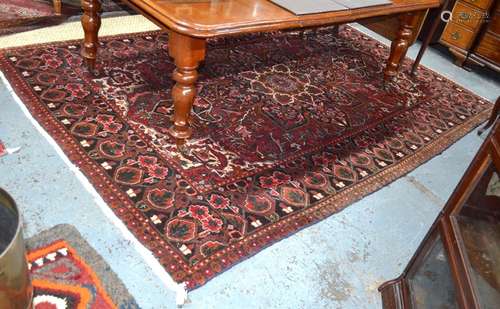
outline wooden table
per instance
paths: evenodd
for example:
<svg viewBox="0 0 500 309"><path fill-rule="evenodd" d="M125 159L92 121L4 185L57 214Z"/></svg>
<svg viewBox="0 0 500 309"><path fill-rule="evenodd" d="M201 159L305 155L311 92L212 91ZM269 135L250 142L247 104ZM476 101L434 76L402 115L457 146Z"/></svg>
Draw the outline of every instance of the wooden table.
<svg viewBox="0 0 500 309"><path fill-rule="evenodd" d="M352 22L371 17L399 14L400 18L400 29L391 46L391 52L384 73L385 81L394 78L410 44L409 40L416 27L418 12L439 6L441 0L395 0L389 5L317 14L297 16L267 0L122 0L162 28L169 30L169 54L174 60L176 67L172 77L176 82L172 90L174 109L173 125L169 131L176 140L178 145L182 145L193 134L189 122L193 101L196 94L195 85L198 76L197 69L199 64L205 57L207 38L226 35L330 25ZM82 55L92 71L95 66L98 42L97 34L100 26L100 0L82 0L83 11L82 22L85 35Z"/></svg>

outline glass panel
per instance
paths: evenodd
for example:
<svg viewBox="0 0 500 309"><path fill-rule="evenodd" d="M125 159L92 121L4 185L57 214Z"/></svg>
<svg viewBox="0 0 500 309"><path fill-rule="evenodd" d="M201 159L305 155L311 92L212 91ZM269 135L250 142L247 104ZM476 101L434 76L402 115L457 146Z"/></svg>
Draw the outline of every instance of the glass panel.
<svg viewBox="0 0 500 309"><path fill-rule="evenodd" d="M446 254L439 233L430 251L412 277L408 278L408 281L413 308L418 308L433 309L438 308L443 309L454 308L458 308L456 301L456 294L454 285Z"/></svg>
<svg viewBox="0 0 500 309"><path fill-rule="evenodd" d="M456 218L469 263L468 267L472 276L472 282L481 307L485 309L494 308L499 308L500 300L500 180L497 172L492 163L486 171L471 195Z"/></svg>

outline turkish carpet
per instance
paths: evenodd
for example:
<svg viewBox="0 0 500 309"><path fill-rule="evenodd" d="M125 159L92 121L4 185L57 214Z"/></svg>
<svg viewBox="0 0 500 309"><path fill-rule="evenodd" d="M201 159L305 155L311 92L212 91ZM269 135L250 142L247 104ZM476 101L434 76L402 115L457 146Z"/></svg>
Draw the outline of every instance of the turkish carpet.
<svg viewBox="0 0 500 309"><path fill-rule="evenodd" d="M483 121L488 115L491 104L434 72L421 66L415 79L407 75L408 60L397 82L382 86L382 73L389 51L387 47L349 27L345 27L338 35L328 27L315 31L258 34L209 40L206 60L201 68L192 122L194 134L186 153L179 153L167 131L173 111L170 90L173 85L170 75L174 66L167 53L167 36L158 32L110 37L101 41L99 57L99 76L89 75L82 63L78 41L5 50L0 58L1 68L17 94L39 122L87 177L115 213L153 254L177 282L184 282L192 289L267 246L315 222L339 211L351 203L384 186L438 154Z"/></svg>
<svg viewBox="0 0 500 309"><path fill-rule="evenodd" d="M81 308L95 309L126 308L138 308L137 304L118 278L103 260L83 239L73 226L67 225L59 225L53 228L27 240L27 245L31 248L28 253L28 266L30 270L34 290L33 309L56 308L76 309Z"/></svg>

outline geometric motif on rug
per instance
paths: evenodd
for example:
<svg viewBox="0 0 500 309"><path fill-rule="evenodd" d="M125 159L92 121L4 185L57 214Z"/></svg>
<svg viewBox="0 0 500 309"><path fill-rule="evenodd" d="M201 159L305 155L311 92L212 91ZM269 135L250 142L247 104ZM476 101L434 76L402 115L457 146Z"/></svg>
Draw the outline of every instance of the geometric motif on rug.
<svg viewBox="0 0 500 309"><path fill-rule="evenodd" d="M34 289L33 300L34 309L63 308L73 309L82 308L102 309L109 308L138 308L132 298L125 292L117 298L115 303L106 290L111 288L114 293L122 288L122 283L115 279L110 282L101 282L101 276L79 255L78 250L84 250L88 254L89 250L82 248L74 248L65 240L57 240L28 251L28 264ZM61 225L54 228L60 230L65 230L79 238L81 237L71 226ZM90 256L94 262L99 259L92 250ZM78 244L83 244L84 240L78 239ZM110 272L109 266L105 266L106 272ZM107 281L114 276L106 276ZM49 236L54 238L54 234Z"/></svg>

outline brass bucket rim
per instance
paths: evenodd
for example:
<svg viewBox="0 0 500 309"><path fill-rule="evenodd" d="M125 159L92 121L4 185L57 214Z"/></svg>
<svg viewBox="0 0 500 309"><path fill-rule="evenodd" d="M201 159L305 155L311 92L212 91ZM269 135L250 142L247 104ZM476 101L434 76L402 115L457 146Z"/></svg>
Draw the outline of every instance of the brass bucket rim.
<svg viewBox="0 0 500 309"><path fill-rule="evenodd" d="M10 240L8 245L5 248L0 254L0 260L6 254L7 254L13 245L17 237L21 232L22 228L22 215L14 200L9 193L2 188L0 186L0 196L4 197L6 200L8 205L6 206L8 207L10 206L16 212L18 223L17 221L17 226L14 234Z"/></svg>

